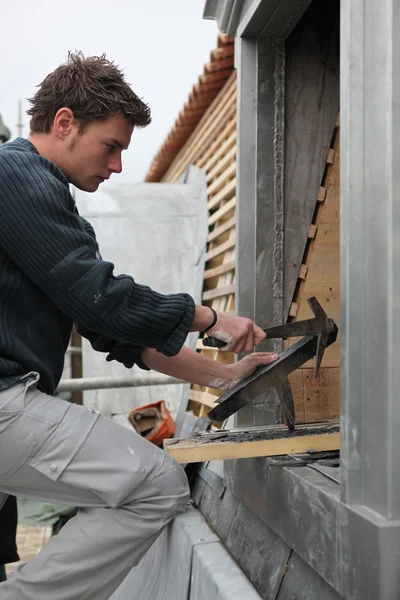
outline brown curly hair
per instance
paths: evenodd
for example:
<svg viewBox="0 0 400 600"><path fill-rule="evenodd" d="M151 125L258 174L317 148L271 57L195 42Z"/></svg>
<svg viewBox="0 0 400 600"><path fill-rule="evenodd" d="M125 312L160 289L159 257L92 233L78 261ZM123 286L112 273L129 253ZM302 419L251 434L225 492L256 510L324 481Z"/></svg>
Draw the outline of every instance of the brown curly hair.
<svg viewBox="0 0 400 600"><path fill-rule="evenodd" d="M138 128L147 126L151 121L150 108L133 91L130 86L125 80L123 72L112 62L107 59L106 55L85 57L81 51L68 53L67 62L57 68L44 79L35 95L29 100L31 107L26 113L31 116L30 126L32 133L50 133L55 115L60 108L65 107L70 108L79 123L82 131L87 124L96 120L103 120L115 114L122 113L128 121Z"/></svg>

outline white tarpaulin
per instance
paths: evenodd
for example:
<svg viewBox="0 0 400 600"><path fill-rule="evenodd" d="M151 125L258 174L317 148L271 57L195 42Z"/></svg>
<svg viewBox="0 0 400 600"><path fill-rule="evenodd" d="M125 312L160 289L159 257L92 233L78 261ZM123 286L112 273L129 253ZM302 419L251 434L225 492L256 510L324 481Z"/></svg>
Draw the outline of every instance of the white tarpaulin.
<svg viewBox="0 0 400 600"><path fill-rule="evenodd" d="M183 292L191 294L197 303L201 302L208 220L206 182L204 172L191 165L180 183L172 184L150 183L109 186L94 194L78 194L77 203L80 214L94 225L103 259L115 263L115 274L129 273L139 283L148 285L157 291L165 294ZM126 415L131 408L162 399L166 400L179 429L188 396L189 386L185 384L89 391L84 391L84 403L109 416ZM89 343L83 339L83 377L141 375L147 373L136 367L129 370L115 361L107 363L104 355L93 351ZM198 333L189 335L187 344L194 349Z"/></svg>

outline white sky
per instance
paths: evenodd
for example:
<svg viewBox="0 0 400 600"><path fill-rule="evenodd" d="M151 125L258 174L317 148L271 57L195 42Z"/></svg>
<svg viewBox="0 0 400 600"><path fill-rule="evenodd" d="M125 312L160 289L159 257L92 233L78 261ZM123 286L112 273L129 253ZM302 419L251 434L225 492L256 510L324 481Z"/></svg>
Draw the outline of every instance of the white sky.
<svg viewBox="0 0 400 600"><path fill-rule="evenodd" d="M113 176L109 183L142 181L153 157L167 134L198 76L203 72L203 64L209 60L209 53L216 45L218 31L216 23L202 18L205 0L67 0L10 0L2 3L0 14L2 29L0 40L0 113L13 135L17 137L18 99L23 99L24 137L28 135L27 98L34 94L35 88L47 74L64 61L68 50L77 48L87 54L100 54L106 51L107 57L124 69L127 79L137 94L150 104L152 111L152 122L150 126L134 133L129 150L124 153L124 172Z"/></svg>

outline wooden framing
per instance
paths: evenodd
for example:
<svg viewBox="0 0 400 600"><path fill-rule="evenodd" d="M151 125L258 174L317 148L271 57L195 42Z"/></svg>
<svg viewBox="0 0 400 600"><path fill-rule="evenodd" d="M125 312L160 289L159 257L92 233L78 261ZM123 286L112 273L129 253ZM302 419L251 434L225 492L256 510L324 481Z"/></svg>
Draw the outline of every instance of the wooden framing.
<svg viewBox="0 0 400 600"><path fill-rule="evenodd" d="M193 164L205 170L208 189L209 231L204 280L203 303L221 311L235 311L235 286L236 206L236 74L234 71L226 84L204 115L197 128L177 156L161 181L177 181L189 164ZM189 397L191 409L199 416L204 416L214 404L214 399L221 394L217 390L192 386ZM228 363L233 362L233 354L222 353L212 349L205 349L200 339L197 346L199 351L221 362Z"/></svg>
<svg viewBox="0 0 400 600"><path fill-rule="evenodd" d="M254 428L246 431L236 430L216 432L208 432L187 438L164 440L164 450L180 463L192 463L219 460L258 457L299 454L314 451L338 450L340 445L339 422L330 422L323 424L309 424L300 426L290 435L287 428L281 425Z"/></svg>
<svg viewBox="0 0 400 600"><path fill-rule="evenodd" d="M338 341L326 350L317 380L313 379L313 362L309 361L289 377L295 404L297 422L315 422L338 418L340 409L340 284L339 261L340 257L339 236L340 159L340 123L338 115L326 164L326 168L317 199L316 206L311 227L312 235L309 236L290 313L293 321L305 319L311 317L307 301L308 296L316 296L329 316L333 318L339 327ZM293 338L285 342L285 348L294 343L297 339Z"/></svg>

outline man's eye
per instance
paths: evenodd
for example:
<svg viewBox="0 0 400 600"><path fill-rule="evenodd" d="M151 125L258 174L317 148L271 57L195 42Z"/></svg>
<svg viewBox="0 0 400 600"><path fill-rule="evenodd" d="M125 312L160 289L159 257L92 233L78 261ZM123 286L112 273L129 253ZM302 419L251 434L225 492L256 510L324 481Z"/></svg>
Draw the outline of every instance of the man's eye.
<svg viewBox="0 0 400 600"><path fill-rule="evenodd" d="M115 150L115 146L108 144L107 145L107 149L109 153L111 153Z"/></svg>

